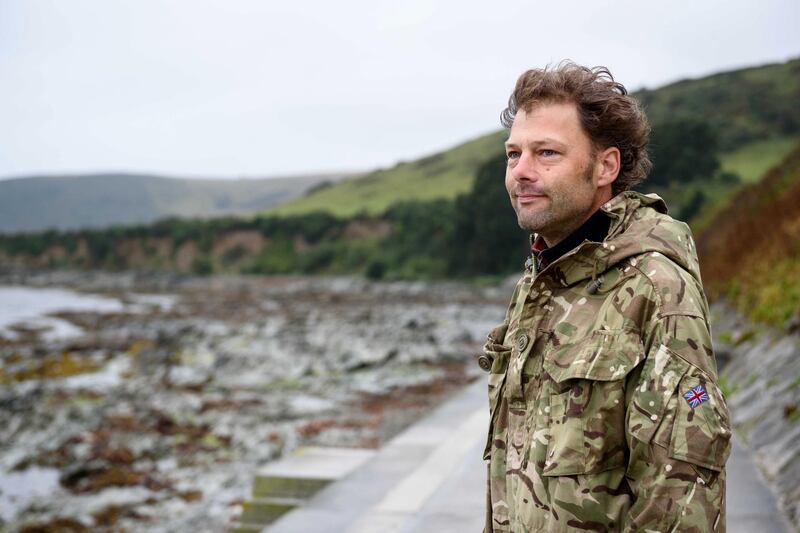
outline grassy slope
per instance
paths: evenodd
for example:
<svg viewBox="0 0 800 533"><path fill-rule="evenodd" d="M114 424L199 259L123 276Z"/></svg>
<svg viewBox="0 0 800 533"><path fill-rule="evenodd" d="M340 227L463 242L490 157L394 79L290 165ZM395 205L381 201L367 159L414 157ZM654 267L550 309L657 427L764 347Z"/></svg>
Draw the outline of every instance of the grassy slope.
<svg viewBox="0 0 800 533"><path fill-rule="evenodd" d="M769 170L780 163L795 147L800 139L799 135L752 142L736 150L722 155L721 162L722 169L738 174L742 179L742 185L738 187L733 187L718 183L702 183L690 184L683 197L688 197L698 189L702 189L709 200L700 213L690 221L694 231L702 231L713 224L717 216L722 212L727 209L738 192L749 184L758 182Z"/></svg>
<svg viewBox="0 0 800 533"><path fill-rule="evenodd" d="M348 216L364 211L371 214L381 213L394 203L406 200L429 200L439 198L452 198L469 190L479 165L494 155L502 152L506 132L500 131L470 141L448 150L408 163L401 163L390 169L375 171L359 178L344 181L273 209L268 213L281 215L306 213L317 210L328 211L338 216Z"/></svg>
<svg viewBox="0 0 800 533"><path fill-rule="evenodd" d="M800 138L800 136L786 136L788 137L772 138L761 141L755 141L722 155L721 162L722 170L737 173L745 184L758 181L768 170L780 162L794 147Z"/></svg>
<svg viewBox="0 0 800 533"><path fill-rule="evenodd" d="M690 115L703 117L720 129L721 144L725 149L722 160L723 168L737 173L746 181L753 181L781 159L791 147L800 127L800 112L794 109L800 89L800 59L784 63L717 74L697 80L685 80L654 90L645 90L634 94L643 102L653 123L673 117ZM377 215L397 201L451 198L470 189L476 168L485 160L501 151L505 132L498 131L432 156L379 171L323 189L270 210L269 214L299 214L319 210L327 211L339 216L347 216L363 211ZM723 199L732 188L721 184L712 184L703 190L710 200ZM662 193L677 207L693 192L679 187Z"/></svg>

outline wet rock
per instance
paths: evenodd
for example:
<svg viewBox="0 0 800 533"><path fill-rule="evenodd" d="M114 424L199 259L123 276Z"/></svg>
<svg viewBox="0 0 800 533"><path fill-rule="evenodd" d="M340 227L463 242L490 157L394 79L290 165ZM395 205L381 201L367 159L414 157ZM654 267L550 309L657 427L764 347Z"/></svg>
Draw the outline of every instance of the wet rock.
<svg viewBox="0 0 800 533"><path fill-rule="evenodd" d="M62 486L75 493L93 493L111 487L144 486L151 490L160 490L166 487L164 483L156 480L144 473L125 466L109 465L102 461L93 461L85 465L81 465L76 468L68 468L61 477L60 482Z"/></svg>
<svg viewBox="0 0 800 533"><path fill-rule="evenodd" d="M140 520L144 517L137 513L132 505L121 505L113 504L93 513L94 526L97 527L109 528L116 525L122 519L129 519Z"/></svg>
<svg viewBox="0 0 800 533"><path fill-rule="evenodd" d="M92 530L80 521L76 519L68 517L58 517L46 522L21 526L20 533L88 533Z"/></svg>
<svg viewBox="0 0 800 533"><path fill-rule="evenodd" d="M156 274L60 273L22 273L16 280L43 287L67 287L119 299L122 309L112 312L71 312L58 314L83 332L79 337L57 342L33 337L0 342L0 369L58 358L67 351L71 358L94 362L95 367L69 376L43 375L0 389L0 441L9 444L0 449L0 473L47 465L57 470L64 487L50 487L36 508L14 508L11 524L42 523L69 516L85 526L130 531L226 530L236 516L237 505L249 495L254 469L305 443L376 447L415 420L452 390L480 374L471 359L488 330L501 320L511 290L469 287L450 283L376 283L350 278L271 278L160 276Z"/></svg>

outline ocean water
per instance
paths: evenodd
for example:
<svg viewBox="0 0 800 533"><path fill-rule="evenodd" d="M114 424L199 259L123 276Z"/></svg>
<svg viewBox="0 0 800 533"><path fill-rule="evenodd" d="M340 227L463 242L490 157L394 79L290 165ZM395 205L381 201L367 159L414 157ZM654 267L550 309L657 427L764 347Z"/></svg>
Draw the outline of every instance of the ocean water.
<svg viewBox="0 0 800 533"><path fill-rule="evenodd" d="M7 521L13 520L18 511L27 505L41 498L45 498L51 493L58 490L60 471L56 469L34 466L20 472L7 472L0 474L0 519Z"/></svg>
<svg viewBox="0 0 800 533"><path fill-rule="evenodd" d="M71 337L81 333L80 329L66 321L49 315L59 311L79 311L118 312L123 310L124 306L120 301L112 298L84 294L69 290L52 288L38 288L15 286L0 286L0 336L13 339L16 335L11 326L21 325L27 328L40 330L45 340Z"/></svg>

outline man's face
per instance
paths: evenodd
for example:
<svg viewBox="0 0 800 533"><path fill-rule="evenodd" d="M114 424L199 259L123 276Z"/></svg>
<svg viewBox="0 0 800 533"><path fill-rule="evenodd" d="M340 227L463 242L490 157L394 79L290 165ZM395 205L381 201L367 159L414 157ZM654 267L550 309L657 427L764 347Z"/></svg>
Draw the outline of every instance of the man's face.
<svg viewBox="0 0 800 533"><path fill-rule="evenodd" d="M581 127L576 106L571 103L543 103L537 105L527 112L521 110L516 114L506 146L508 161L505 182L521 228L529 232L539 233L550 247L560 241L580 226L602 203L595 178L596 168L591 141Z"/></svg>

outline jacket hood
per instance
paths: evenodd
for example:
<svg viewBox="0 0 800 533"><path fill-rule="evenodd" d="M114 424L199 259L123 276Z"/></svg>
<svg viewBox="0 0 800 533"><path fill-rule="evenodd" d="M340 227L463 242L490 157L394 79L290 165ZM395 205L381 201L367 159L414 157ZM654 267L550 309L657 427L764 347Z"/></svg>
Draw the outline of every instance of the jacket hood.
<svg viewBox="0 0 800 533"><path fill-rule="evenodd" d="M700 281L699 265L694 244L689 226L668 216L665 201L656 194L643 194L632 191L626 191L614 197L601 207L611 220L608 236L602 243L586 241L542 271L553 269L552 276L564 286L569 286L587 279L594 281L613 266L630 258L648 253L656 253L664 255Z"/></svg>

